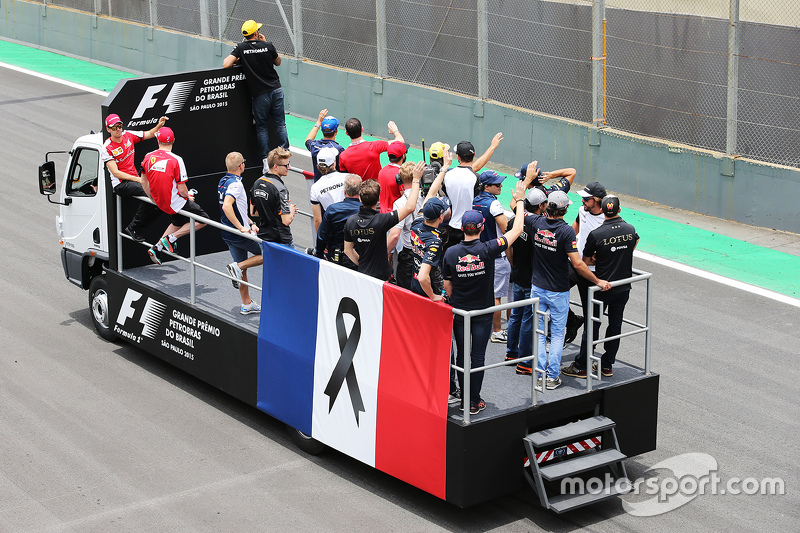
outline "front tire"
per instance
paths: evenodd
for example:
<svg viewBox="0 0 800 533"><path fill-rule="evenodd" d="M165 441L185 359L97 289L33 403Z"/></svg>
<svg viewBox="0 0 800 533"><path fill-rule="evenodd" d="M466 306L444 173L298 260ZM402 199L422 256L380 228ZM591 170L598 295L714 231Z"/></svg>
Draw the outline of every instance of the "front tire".
<svg viewBox="0 0 800 533"><path fill-rule="evenodd" d="M114 333L111 327L109 300L105 275L100 275L95 277L91 280L88 292L89 309L91 318L97 333L104 339L108 341L116 341L117 337Z"/></svg>
<svg viewBox="0 0 800 533"><path fill-rule="evenodd" d="M326 445L316 440L302 432L292 427L287 424L286 427L287 433L294 444L303 451L311 455L318 455L324 451L327 447Z"/></svg>

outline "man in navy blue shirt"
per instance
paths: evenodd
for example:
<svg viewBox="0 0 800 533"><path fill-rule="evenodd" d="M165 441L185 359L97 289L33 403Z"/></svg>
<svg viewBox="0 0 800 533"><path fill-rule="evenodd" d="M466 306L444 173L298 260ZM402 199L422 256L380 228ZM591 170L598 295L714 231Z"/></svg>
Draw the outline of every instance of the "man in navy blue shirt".
<svg viewBox="0 0 800 533"><path fill-rule="evenodd" d="M552 390L561 385L560 366L563 349L565 329L569 306L569 263L571 262L577 272L606 291L611 286L607 281L598 279L582 260L577 251L576 235L573 228L563 220L568 207L571 202L564 191L554 191L548 195L547 217L527 217L525 221L525 231L532 237L533 249L533 263L531 293L532 298L539 297L539 311L550 312L550 327L551 337L549 358L547 350L545 335L539 335L538 349L539 351L538 368L547 372L546 388ZM544 316L539 316L539 329L544 331Z"/></svg>
<svg viewBox="0 0 800 533"><path fill-rule="evenodd" d="M317 155L322 148L327 147L333 147L340 153L345 150L335 140L339 125L339 121L335 117L327 115L329 109L322 109L318 115L318 119L310 131L305 141L305 145L311 155L313 171L314 171L314 182L317 182L321 177L321 173L318 169ZM315 139L317 132L321 129L323 136L319 141ZM339 172L338 155L334 171Z"/></svg>
<svg viewBox="0 0 800 533"><path fill-rule="evenodd" d="M518 202L515 225L505 234L485 243L480 240L481 231L485 222L483 215L479 211L471 210L464 213L461 222L461 228L465 236L462 242L449 248L445 253L442 270L444 279L444 286L453 307L466 310L484 309L494 305L494 260L514 242L523 230L523 205L521 201L524 196L524 184L519 181L513 197ZM492 327L492 314L484 314L471 319L471 369L484 366L485 353ZM483 378L483 371L470 374L469 414L476 414L485 408L485 402L480 396ZM455 314L453 328L456 345L456 365L463 368L464 356L464 317ZM459 384L463 393L464 377L462 372L458 372ZM466 401L462 395L462 410Z"/></svg>
<svg viewBox="0 0 800 533"><path fill-rule="evenodd" d="M359 196L359 190L362 180L358 175L348 174L344 183L344 189L345 197L342 201L331 204L324 214L319 228L314 255L319 258L324 259L357 271L357 266L347 256L344 251L344 226L349 217L357 213L361 207Z"/></svg>

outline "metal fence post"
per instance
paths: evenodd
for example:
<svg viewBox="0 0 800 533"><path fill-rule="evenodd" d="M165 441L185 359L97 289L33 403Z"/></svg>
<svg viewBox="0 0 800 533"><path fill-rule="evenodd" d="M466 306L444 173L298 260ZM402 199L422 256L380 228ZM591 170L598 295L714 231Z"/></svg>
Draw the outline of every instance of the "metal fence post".
<svg viewBox="0 0 800 533"><path fill-rule="evenodd" d="M302 0L293 0L293 7L292 5L293 15L294 31L295 39L294 54L296 58L301 58L304 56L303 45L303 35L302 12Z"/></svg>
<svg viewBox="0 0 800 533"><path fill-rule="evenodd" d="M206 37L210 37L211 35L210 22L208 0L199 0L199 4L198 6L200 17L201 32L201 36Z"/></svg>
<svg viewBox="0 0 800 533"><path fill-rule="evenodd" d="M150 26L153 27L158 24L157 7L157 0L150 0L149 4L150 12Z"/></svg>
<svg viewBox="0 0 800 533"><path fill-rule="evenodd" d="M478 67L478 99L488 99L488 25L487 0L477 0L477 33L478 41L477 45Z"/></svg>
<svg viewBox="0 0 800 533"><path fill-rule="evenodd" d="M727 89L727 121L726 144L726 155L732 155L736 153L737 145L738 95L738 66L739 44L739 8L740 0L730 0L728 46L728 66Z"/></svg>
<svg viewBox="0 0 800 533"><path fill-rule="evenodd" d="M218 38L221 43L224 39L224 35L226 28L227 23L226 22L227 9L226 0L218 0Z"/></svg>
<svg viewBox="0 0 800 533"><path fill-rule="evenodd" d="M603 112L603 21L605 17L605 0L593 0L592 9L592 108L593 127L601 127L605 123Z"/></svg>
<svg viewBox="0 0 800 533"><path fill-rule="evenodd" d="M376 0L376 45L378 77L385 78L388 76L387 57L386 22L386 5L385 0Z"/></svg>

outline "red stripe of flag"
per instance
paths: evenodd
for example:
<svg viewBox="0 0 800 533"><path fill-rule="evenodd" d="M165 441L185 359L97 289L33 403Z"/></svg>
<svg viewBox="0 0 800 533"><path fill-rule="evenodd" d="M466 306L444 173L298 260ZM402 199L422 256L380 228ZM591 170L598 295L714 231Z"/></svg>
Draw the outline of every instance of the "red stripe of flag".
<svg viewBox="0 0 800 533"><path fill-rule="evenodd" d="M443 499L446 495L446 423L449 389L449 371L452 330L452 312L449 306L438 304L388 283L384 287L382 346L378 390L375 464L376 468Z"/></svg>

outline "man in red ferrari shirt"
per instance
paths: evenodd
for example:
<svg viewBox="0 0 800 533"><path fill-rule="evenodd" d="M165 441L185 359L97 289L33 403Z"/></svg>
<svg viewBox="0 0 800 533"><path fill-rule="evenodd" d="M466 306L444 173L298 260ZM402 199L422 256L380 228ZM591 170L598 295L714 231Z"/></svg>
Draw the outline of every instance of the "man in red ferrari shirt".
<svg viewBox="0 0 800 533"><path fill-rule="evenodd" d="M153 138L155 134L165 123L168 118L162 115L155 127L147 131L127 131L123 129L123 122L117 114L109 114L105 120L106 129L110 136L104 143L104 148L101 152L101 158L111 174L111 184L114 193L122 197L145 196L141 183L141 179L136 171L134 163L134 145L141 141ZM138 232L153 221L158 214L158 210L152 204L141 202L132 222L122 231L138 242L142 242L145 238Z"/></svg>
<svg viewBox="0 0 800 533"><path fill-rule="evenodd" d="M177 248L176 239L189 233L191 219L177 212L182 210L208 218L203 209L190 198L186 183L188 178L183 158L171 152L175 137L170 127L163 127L156 132L156 136L160 148L146 155L143 161L142 186L149 197L155 202L159 209L172 216L170 224L159 241L147 251L153 263L162 264L158 253L164 250L174 254ZM197 222L194 229L199 230L206 224Z"/></svg>
<svg viewBox="0 0 800 533"><path fill-rule="evenodd" d="M339 167L342 172L357 174L365 181L370 180L376 180L381 169L380 154L387 151L390 142L384 141L364 141L363 136L363 126L358 118L349 118L345 125L346 134L351 138L351 144L339 155ZM404 139L394 121L387 123L389 133L393 136L395 142L405 143Z"/></svg>
<svg viewBox="0 0 800 533"><path fill-rule="evenodd" d="M397 178L400 168L406 160L408 144L399 142L393 142L389 144L387 151L389 158L389 164L382 168L378 175L378 182L381 188L380 201L379 200L381 213L392 212L394 202L402 196L404 190Z"/></svg>

